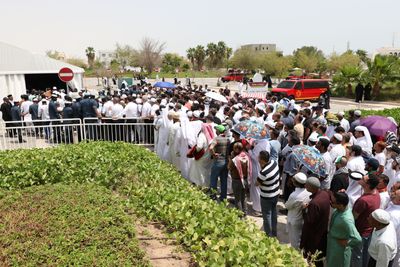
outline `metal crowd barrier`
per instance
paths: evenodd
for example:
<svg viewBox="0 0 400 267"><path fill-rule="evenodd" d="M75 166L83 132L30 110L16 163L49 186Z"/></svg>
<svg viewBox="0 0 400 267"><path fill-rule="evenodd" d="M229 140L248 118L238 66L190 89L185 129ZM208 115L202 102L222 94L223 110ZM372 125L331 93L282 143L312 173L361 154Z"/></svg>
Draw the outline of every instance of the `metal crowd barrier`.
<svg viewBox="0 0 400 267"><path fill-rule="evenodd" d="M118 141L122 141L154 148L154 128L153 123L143 123L140 118L106 119L86 118L84 119L68 119L46 120L24 121L11 121L0 123L0 150L4 150L24 148L43 148L50 147L61 144L70 144L90 140Z"/></svg>

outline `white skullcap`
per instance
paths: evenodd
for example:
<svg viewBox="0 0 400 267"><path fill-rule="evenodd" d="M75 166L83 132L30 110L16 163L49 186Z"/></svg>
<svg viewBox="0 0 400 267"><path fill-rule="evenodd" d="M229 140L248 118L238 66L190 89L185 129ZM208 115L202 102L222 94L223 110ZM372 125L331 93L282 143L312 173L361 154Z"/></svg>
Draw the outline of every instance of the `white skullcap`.
<svg viewBox="0 0 400 267"><path fill-rule="evenodd" d="M275 128L276 123L273 121L268 121L265 123L268 127L272 128Z"/></svg>
<svg viewBox="0 0 400 267"><path fill-rule="evenodd" d="M296 174L293 177L295 180L296 181L301 184L305 184L307 180L307 176L304 173L300 172Z"/></svg>
<svg viewBox="0 0 400 267"><path fill-rule="evenodd" d="M189 118L193 116L193 112L192 111L188 111L187 114L187 115Z"/></svg>
<svg viewBox="0 0 400 267"><path fill-rule="evenodd" d="M377 209L371 213L371 216L377 221L383 224L389 224L390 222L390 214L386 211L382 209Z"/></svg>
<svg viewBox="0 0 400 267"><path fill-rule="evenodd" d="M166 99L162 99L160 104L166 106L167 104L167 100Z"/></svg>
<svg viewBox="0 0 400 267"><path fill-rule="evenodd" d="M150 102L156 102L156 98L152 98L151 97Z"/></svg>
<svg viewBox="0 0 400 267"><path fill-rule="evenodd" d="M309 139L307 139L311 142L316 142L314 143L318 142L318 137L315 135L310 135Z"/></svg>
<svg viewBox="0 0 400 267"><path fill-rule="evenodd" d="M192 102L194 103L192 104L198 104L200 103L196 100Z"/></svg>
<svg viewBox="0 0 400 267"><path fill-rule="evenodd" d="M125 95L124 93L121 97L121 99L126 99L127 97L126 93Z"/></svg>
<svg viewBox="0 0 400 267"><path fill-rule="evenodd" d="M343 136L341 134L337 133L335 134L334 135L334 136L337 140L341 142L343 140Z"/></svg>
<svg viewBox="0 0 400 267"><path fill-rule="evenodd" d="M57 90L57 86L56 88L55 86L51 89L56 90Z"/></svg>
<svg viewBox="0 0 400 267"><path fill-rule="evenodd" d="M337 113L337 115L342 116L344 116L346 114L342 111L341 111Z"/></svg>
<svg viewBox="0 0 400 267"><path fill-rule="evenodd" d="M140 98L136 98L136 103L138 104L142 104L142 99Z"/></svg>
<svg viewBox="0 0 400 267"><path fill-rule="evenodd" d="M195 110L194 112L193 110L193 116L196 118L200 118L201 112L199 110Z"/></svg>
<svg viewBox="0 0 400 267"><path fill-rule="evenodd" d="M242 103L238 103L237 105L240 109L241 108L243 107Z"/></svg>
<svg viewBox="0 0 400 267"><path fill-rule="evenodd" d="M354 115L359 116L361 116L361 111L359 110L355 110L354 113Z"/></svg>

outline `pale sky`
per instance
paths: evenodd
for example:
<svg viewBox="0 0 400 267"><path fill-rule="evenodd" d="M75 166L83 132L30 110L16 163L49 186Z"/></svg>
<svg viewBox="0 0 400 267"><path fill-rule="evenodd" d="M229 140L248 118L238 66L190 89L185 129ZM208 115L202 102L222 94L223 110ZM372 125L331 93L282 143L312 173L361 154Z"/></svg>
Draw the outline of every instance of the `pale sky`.
<svg viewBox="0 0 400 267"><path fill-rule="evenodd" d="M58 50L66 53L68 57L84 57L84 51L87 46L93 46L96 50L114 50L116 43L127 44L137 48L141 39L146 36L166 43L166 51L186 55L187 48L200 44L204 45L222 40L235 49L244 44L253 43L275 43L286 54L292 53L295 49L304 45L316 46L327 54L345 51L349 41L351 49L364 49L371 52L380 47L392 45L393 34L395 38L395 46L400 47L400 0L394 0L275 0L248 0L149 0L145 1L127 0L63 0L1 0L0 9L0 41L43 54L47 50Z"/></svg>

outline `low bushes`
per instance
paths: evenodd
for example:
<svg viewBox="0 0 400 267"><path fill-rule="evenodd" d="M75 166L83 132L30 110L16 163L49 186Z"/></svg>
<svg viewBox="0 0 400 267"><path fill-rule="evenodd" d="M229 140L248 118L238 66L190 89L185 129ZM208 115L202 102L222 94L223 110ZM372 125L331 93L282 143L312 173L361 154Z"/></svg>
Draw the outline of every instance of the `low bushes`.
<svg viewBox="0 0 400 267"><path fill-rule="evenodd" d="M26 188L19 191L2 191L0 198L0 261L2 266L65 266L69 265L84 266L94 265L99 266L149 266L148 260L144 260L144 253L139 249L131 217L125 214L121 200L112 196L107 189L93 184L68 186L60 184Z"/></svg>
<svg viewBox="0 0 400 267"><path fill-rule="evenodd" d="M362 115L363 117L373 115L377 115L387 117L392 117L397 121L395 122L400 123L400 108L392 108L392 109L374 110L360 110L362 111Z"/></svg>
<svg viewBox="0 0 400 267"><path fill-rule="evenodd" d="M94 142L76 145L64 146L46 150L20 150L0 153L0 157L4 159L0 164L0 187L9 189L25 187L31 185L60 182L91 182L111 188L127 196L127 206L149 219L160 221L166 226L176 238L186 246L200 266L305 266L302 255L293 249L279 243L276 239L268 238L252 224L239 218L237 210L227 208L224 204L217 204L182 178L174 168L161 160L154 154L143 148L123 143Z"/></svg>

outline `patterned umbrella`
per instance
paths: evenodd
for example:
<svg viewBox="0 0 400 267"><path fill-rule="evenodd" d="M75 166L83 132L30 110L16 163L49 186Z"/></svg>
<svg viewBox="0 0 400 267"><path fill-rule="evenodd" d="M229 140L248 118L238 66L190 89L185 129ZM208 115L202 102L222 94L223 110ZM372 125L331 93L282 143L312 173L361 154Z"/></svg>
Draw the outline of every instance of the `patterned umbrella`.
<svg viewBox="0 0 400 267"><path fill-rule="evenodd" d="M240 122L234 126L234 129L239 132L242 137L245 138L250 138L259 140L262 139L269 139L269 134L268 130L265 125L254 121L249 120L245 120Z"/></svg>
<svg viewBox="0 0 400 267"><path fill-rule="evenodd" d="M305 145L300 145L292 147L292 152L297 159L299 160L300 164L301 165L302 165L315 174L322 177L326 175L325 170L325 164L322 156L318 150L312 147Z"/></svg>

